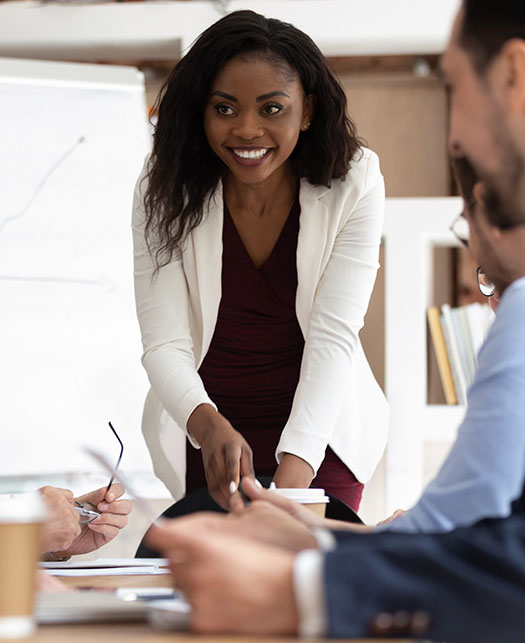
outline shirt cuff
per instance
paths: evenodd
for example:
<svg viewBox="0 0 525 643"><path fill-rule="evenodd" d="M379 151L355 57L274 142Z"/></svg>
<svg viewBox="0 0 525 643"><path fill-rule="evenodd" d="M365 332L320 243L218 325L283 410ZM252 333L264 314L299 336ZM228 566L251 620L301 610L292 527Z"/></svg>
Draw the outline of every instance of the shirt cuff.
<svg viewBox="0 0 525 643"><path fill-rule="evenodd" d="M317 541L318 547L322 552L327 552L331 551L335 549L337 545L337 540L331 531L325 528L316 528L312 530L312 534Z"/></svg>
<svg viewBox="0 0 525 643"><path fill-rule="evenodd" d="M324 554L317 550L304 550L297 555L294 564L294 586L296 603L299 617L298 635L303 638L317 638L326 635L326 612L323 580L324 566Z"/></svg>

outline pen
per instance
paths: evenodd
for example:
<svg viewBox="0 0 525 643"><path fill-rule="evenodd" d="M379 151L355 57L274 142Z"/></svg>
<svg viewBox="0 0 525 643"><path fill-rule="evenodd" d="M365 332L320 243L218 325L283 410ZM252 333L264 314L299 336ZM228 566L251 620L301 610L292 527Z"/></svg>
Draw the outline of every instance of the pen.
<svg viewBox="0 0 525 643"><path fill-rule="evenodd" d="M84 508L81 504L76 502L75 509L81 517L80 524L86 524L94 520L99 517L100 517L100 513L90 510Z"/></svg>

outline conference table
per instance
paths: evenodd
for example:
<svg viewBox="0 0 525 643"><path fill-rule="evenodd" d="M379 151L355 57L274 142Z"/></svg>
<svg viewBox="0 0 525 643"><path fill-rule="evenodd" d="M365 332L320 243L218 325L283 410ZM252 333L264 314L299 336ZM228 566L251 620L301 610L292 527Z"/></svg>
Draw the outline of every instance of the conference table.
<svg viewBox="0 0 525 643"><path fill-rule="evenodd" d="M238 636L231 635L217 636L210 636L175 632L165 633L153 631L147 624L112 624L110 625L44 625L39 627L35 636L28 640L37 643L161 643L169 640L175 643L243 643L291 643L298 640L290 637ZM353 643L387 643L387 639L351 639ZM398 643L410 643L409 639L397 639ZM388 643L392 643L393 639L388 639Z"/></svg>
<svg viewBox="0 0 525 643"><path fill-rule="evenodd" d="M105 624L95 625L59 625L40 626L35 636L28 640L37 643L160 643L170 641L177 643L291 643L298 639L291 637L237 636L233 635L213 636L184 633L163 633L154 631L146 624ZM351 639L352 643L392 643L393 639ZM397 639L397 643L412 643L407 639ZM319 643L324 640L318 639Z"/></svg>
<svg viewBox="0 0 525 643"><path fill-rule="evenodd" d="M217 635L201 635L184 632L164 632L153 629L147 622L131 622L129 623L92 623L40 625L33 637L23 640L38 643L159 643L170 641L177 643L290 643L297 641L297 637L288 637ZM149 587L153 586L164 587L172 586L171 576L168 574L160 576L114 576L102 579L90 577L76 578L61 578L68 586L84 590L88 587L98 587L106 591L113 588L131 587ZM393 639L346 639L354 643L391 643ZM414 639L395 639L399 643L410 643ZM320 643L330 640L316 639Z"/></svg>

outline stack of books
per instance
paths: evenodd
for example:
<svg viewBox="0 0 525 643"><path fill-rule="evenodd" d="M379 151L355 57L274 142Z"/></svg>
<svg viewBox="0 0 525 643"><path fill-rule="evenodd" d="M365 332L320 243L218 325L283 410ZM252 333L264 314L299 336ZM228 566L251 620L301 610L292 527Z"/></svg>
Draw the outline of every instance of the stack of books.
<svg viewBox="0 0 525 643"><path fill-rule="evenodd" d="M474 303L469 305L456 308L452 308L447 304L442 305L441 313L437 307L427 309L427 316L434 349L445 397L447 404L465 404L467 391L473 382L477 368L477 356L480 348L483 343L494 318L494 314L487 304Z"/></svg>

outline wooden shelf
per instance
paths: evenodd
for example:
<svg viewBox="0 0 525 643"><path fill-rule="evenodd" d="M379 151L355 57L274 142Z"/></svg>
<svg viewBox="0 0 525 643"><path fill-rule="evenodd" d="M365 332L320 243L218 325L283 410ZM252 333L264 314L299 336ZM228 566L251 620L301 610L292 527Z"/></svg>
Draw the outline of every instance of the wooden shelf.
<svg viewBox="0 0 525 643"><path fill-rule="evenodd" d="M385 246L385 388L391 411L390 434L386 457L386 511L390 512L399 507L411 506L420 495L423 485L424 443L453 441L464 413L463 406L427 405L427 329L426 310L432 303L432 290L433 250L435 246L455 246L456 242L448 227L461 208L461 199L454 197L442 198L393 198L387 200L383 239Z"/></svg>

